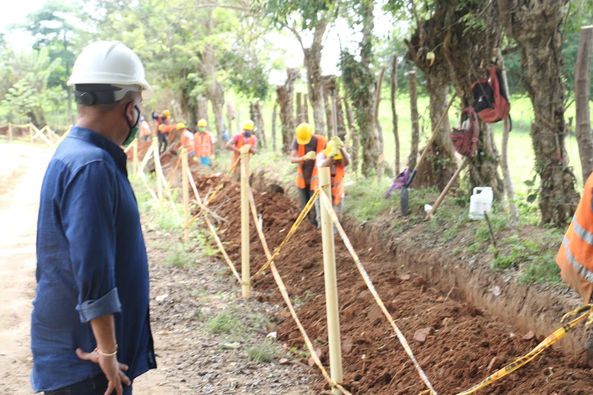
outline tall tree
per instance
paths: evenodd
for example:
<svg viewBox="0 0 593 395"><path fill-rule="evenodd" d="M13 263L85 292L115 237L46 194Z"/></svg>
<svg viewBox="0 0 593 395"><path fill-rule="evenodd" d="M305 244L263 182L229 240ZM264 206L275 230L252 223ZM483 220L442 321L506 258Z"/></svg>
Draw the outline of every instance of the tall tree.
<svg viewBox="0 0 593 395"><path fill-rule="evenodd" d="M54 0L44 4L42 8L28 15L25 27L33 36L35 40L32 48L38 50L46 47L51 61L58 60L57 64L47 81L49 87L60 85L67 95L66 108L68 119L73 123L73 92L71 87L66 85L72 69L78 47L75 41L77 35L81 33L80 29L76 28L73 23L80 22L84 15L74 7Z"/></svg>
<svg viewBox="0 0 593 395"><path fill-rule="evenodd" d="M591 54L593 51L593 26L582 27L580 37L580 41L575 72L576 122L576 134L579 145L579 151L582 170L582 175L584 182L593 171L593 137L590 119L589 108L591 73Z"/></svg>
<svg viewBox="0 0 593 395"><path fill-rule="evenodd" d="M455 154L449 136L451 129L448 116L443 114L447 111L448 95L448 88L451 83L449 65L444 57L442 43L447 30L443 19L444 15L444 10L440 3L434 4L430 1L426 1L418 11L414 6L411 12L416 26L411 38L406 42L408 49L408 57L418 69L423 72L426 82L426 87L429 97L429 109L431 125L430 129L435 136L430 147L426 146L422 149L427 151L425 159L418 169L417 175L414 182L415 186L437 186L442 190L456 170Z"/></svg>
<svg viewBox="0 0 593 395"><path fill-rule="evenodd" d="M324 133L326 128L324 106L322 91L321 66L321 56L323 48L323 38L329 24L335 17L337 1L328 0L324 1L312 0L261 0L256 3L259 11L271 18L278 27L285 28L294 34L302 50L304 57L304 63L307 74L307 84L310 102L313 109L313 119L317 133ZM311 33L312 39L308 46L303 37L303 32Z"/></svg>
<svg viewBox="0 0 593 395"><path fill-rule="evenodd" d="M506 33L516 41L520 48L522 63L525 70L525 81L528 94L532 103L535 116L530 129L536 162L536 169L541 181L539 199L539 206L543 223L551 223L557 225L564 225L571 219L578 201L578 195L575 189L575 177L569 165L565 145L567 130L564 118L565 90L561 76L562 63L561 50L562 43L561 26L567 14L569 0L497 0L500 16L500 23L504 26Z"/></svg>
<svg viewBox="0 0 593 395"><path fill-rule="evenodd" d="M352 103L353 108L361 141L362 155L362 173L367 176L382 174L382 156L383 150L374 120L375 76L371 69L373 60L373 34L374 20L373 9L374 3L369 0L362 0L353 4L354 15L350 17L361 27L362 38L359 47L359 52L356 56L345 51L341 52L340 65L345 89Z"/></svg>
<svg viewBox="0 0 593 395"><path fill-rule="evenodd" d="M470 106L474 100L471 88L475 81L487 75L487 67L496 56L495 49L499 47L501 34L500 27L496 22L497 10L490 4L479 1L446 0L438 2L437 11L441 16L444 27L448 27L444 33L442 49L442 54L448 64L451 77L460 96L464 107ZM484 123L480 122L480 134L477 154L469 163L469 179L472 188L478 186L491 186L496 196L501 196L504 190L504 184L498 172L499 162L499 155L491 131Z"/></svg>

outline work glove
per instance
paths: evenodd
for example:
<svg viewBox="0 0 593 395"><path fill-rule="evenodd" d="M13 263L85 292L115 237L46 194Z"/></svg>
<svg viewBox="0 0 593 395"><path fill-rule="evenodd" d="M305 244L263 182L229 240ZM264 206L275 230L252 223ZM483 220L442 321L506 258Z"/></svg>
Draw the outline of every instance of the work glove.
<svg viewBox="0 0 593 395"><path fill-rule="evenodd" d="M332 149L327 153L328 157L332 158L340 153L340 150L337 148L333 149Z"/></svg>
<svg viewBox="0 0 593 395"><path fill-rule="evenodd" d="M314 151L310 151L304 155L303 158L304 160L308 161L315 160L316 158L316 152Z"/></svg>
<svg viewBox="0 0 593 395"><path fill-rule="evenodd" d="M344 144L342 140L337 136L333 136L331 139L336 145L337 149L340 150L340 149L344 148Z"/></svg>

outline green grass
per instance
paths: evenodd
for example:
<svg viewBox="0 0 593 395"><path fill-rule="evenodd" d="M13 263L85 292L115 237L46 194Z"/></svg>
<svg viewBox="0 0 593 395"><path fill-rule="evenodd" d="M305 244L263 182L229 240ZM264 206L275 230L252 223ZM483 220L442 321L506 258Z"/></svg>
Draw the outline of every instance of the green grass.
<svg viewBox="0 0 593 395"><path fill-rule="evenodd" d="M247 349L247 355L250 360L259 363L268 363L273 361L277 354L277 347L269 341L265 340L262 343L255 344Z"/></svg>
<svg viewBox="0 0 593 395"><path fill-rule="evenodd" d="M241 323L239 319L236 315L231 309L227 309L209 319L207 325L210 332L214 334L229 334L236 333L240 329Z"/></svg>
<svg viewBox="0 0 593 395"><path fill-rule="evenodd" d="M169 245L165 262L168 265L180 268L184 267L189 266L197 259L196 255L188 251L188 246L187 246L180 242L175 242L167 244Z"/></svg>

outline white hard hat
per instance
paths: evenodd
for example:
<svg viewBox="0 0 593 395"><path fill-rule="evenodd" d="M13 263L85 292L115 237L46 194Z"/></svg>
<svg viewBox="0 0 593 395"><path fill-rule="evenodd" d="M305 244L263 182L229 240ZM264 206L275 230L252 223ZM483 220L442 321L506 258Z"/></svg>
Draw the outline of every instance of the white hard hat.
<svg viewBox="0 0 593 395"><path fill-rule="evenodd" d="M74 64L71 75L66 85L93 85L98 84L113 85L128 90L132 87L137 87L137 90L144 90L151 89L145 78L145 73L143 65L138 56L129 48L120 42L116 41L96 41L86 46L77 58Z"/></svg>

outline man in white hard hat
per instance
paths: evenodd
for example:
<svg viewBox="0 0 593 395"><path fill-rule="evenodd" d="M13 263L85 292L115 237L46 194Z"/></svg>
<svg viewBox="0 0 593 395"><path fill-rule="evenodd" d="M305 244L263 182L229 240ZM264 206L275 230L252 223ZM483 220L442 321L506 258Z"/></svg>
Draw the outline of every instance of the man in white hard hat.
<svg viewBox="0 0 593 395"><path fill-rule="evenodd" d="M131 381L156 365L149 319L149 284L147 256L141 228L137 204L126 173L126 156L121 147L130 143L137 133L143 91L149 88L141 61L131 49L117 41L98 41L88 45L76 59L68 84L74 86L78 109L78 121L57 149L47 168L41 191L37 236L37 286L32 315L31 340L33 359L32 384L34 390L54 395L71 394L132 394Z"/></svg>

